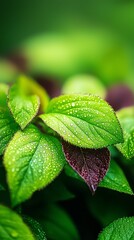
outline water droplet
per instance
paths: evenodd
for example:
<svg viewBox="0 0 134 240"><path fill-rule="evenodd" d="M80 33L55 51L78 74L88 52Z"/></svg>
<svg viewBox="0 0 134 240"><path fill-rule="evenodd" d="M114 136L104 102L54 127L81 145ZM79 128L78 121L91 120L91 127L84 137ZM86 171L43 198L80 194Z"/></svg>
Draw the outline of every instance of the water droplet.
<svg viewBox="0 0 134 240"><path fill-rule="evenodd" d="M72 107L76 106L75 105L74 101L72 104Z"/></svg>
<svg viewBox="0 0 134 240"><path fill-rule="evenodd" d="M18 237L18 233L16 231L12 231L10 234L11 236L15 238Z"/></svg>

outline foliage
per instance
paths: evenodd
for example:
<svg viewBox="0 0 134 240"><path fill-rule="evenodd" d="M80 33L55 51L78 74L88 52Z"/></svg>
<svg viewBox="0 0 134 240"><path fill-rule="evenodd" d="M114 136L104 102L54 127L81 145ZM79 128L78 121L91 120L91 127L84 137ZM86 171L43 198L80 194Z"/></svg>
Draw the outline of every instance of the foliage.
<svg viewBox="0 0 134 240"><path fill-rule="evenodd" d="M0 169L1 173L0 182L0 239L14 239L18 240L25 239L48 239L52 240L61 239L79 240L79 233L69 214L59 205L60 201L68 200L77 196L77 191L83 192L83 198L86 203L88 198L94 198L89 192L95 194L96 190L104 192L105 197L105 189L118 191L118 196L122 193L128 194L130 198L133 196L132 183L131 177L133 173L129 171L129 175L125 175L123 158L130 160L134 159L134 130L133 126L134 122L134 108L132 107L122 109L116 113L112 107L103 99L96 95L90 94L90 76L87 88L88 92L85 94L82 89L81 93L68 94L70 89L75 88L75 82L69 86L69 82L63 86L62 92L68 93L57 97L50 100L45 89L35 81L24 76L20 76L12 85L4 84L0 84L0 144L1 164ZM134 217L130 218L122 218L112 223L99 235L98 239L119 239L118 235L124 239L132 239L134 221ZM97 85L100 90L100 95L107 90L95 81L95 86L91 77L91 94ZM33 210L37 205L39 209L37 212ZM124 226L126 229L125 236L123 233Z"/></svg>

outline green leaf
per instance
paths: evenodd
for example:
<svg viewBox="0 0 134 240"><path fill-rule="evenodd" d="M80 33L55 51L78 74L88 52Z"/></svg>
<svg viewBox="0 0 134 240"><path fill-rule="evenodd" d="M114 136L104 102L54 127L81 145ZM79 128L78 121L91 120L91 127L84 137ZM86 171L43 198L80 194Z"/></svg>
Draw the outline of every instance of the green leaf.
<svg viewBox="0 0 134 240"><path fill-rule="evenodd" d="M132 211L133 213L133 197L129 197L131 196L127 194L119 194L119 193L115 191L111 191L104 189L99 189L94 196L95 197L90 197L90 201L87 197L86 202L86 206L92 214L96 220L97 219L100 222L101 226L105 227L116 219L121 218L127 216L129 216Z"/></svg>
<svg viewBox="0 0 134 240"><path fill-rule="evenodd" d="M58 240L62 239L67 240L79 240L80 238L76 227L73 222L71 218L64 209L63 209L57 206L59 205L53 204L55 205L47 205L46 210L45 208L43 213L43 211L41 211L42 217L40 217L40 221L42 226L45 231L47 236L48 236L48 239L54 240Z"/></svg>
<svg viewBox="0 0 134 240"><path fill-rule="evenodd" d="M98 95L103 98L105 98L106 94L106 90L104 86L100 80L93 76L87 75L77 75L73 77L72 77L67 80L63 86L62 90L63 94L68 94L72 93L79 94L94 94Z"/></svg>
<svg viewBox="0 0 134 240"><path fill-rule="evenodd" d="M6 147L8 143L11 139L15 133L19 128L19 127L14 120L10 113L7 109L1 109L0 107L0 155L2 154Z"/></svg>
<svg viewBox="0 0 134 240"><path fill-rule="evenodd" d="M0 184L0 191L6 190L5 189L3 186L3 185Z"/></svg>
<svg viewBox="0 0 134 240"><path fill-rule="evenodd" d="M5 107L7 104L7 97L8 89L8 85L1 83L0 84L0 107Z"/></svg>
<svg viewBox="0 0 134 240"><path fill-rule="evenodd" d="M8 105L12 113L14 118L16 121L20 126L23 130L27 125L27 124L31 122L38 112L40 103L39 101L39 97L35 95L25 95L24 91L23 93L23 88L21 88L21 85L17 84L15 84L10 88L9 93L9 100Z"/></svg>
<svg viewBox="0 0 134 240"><path fill-rule="evenodd" d="M121 192L122 192L129 194L133 194L132 190L128 182L124 173L117 163L113 160L111 160L110 167L106 175L102 181L99 186L115 190Z"/></svg>
<svg viewBox="0 0 134 240"><path fill-rule="evenodd" d="M124 138L124 143L117 144L116 146L121 153L127 158L129 159L133 157L134 157L134 107L126 107L128 108L121 109L121 110L117 112L117 115L121 124L123 130Z"/></svg>
<svg viewBox="0 0 134 240"><path fill-rule="evenodd" d="M47 240L44 231L39 223L34 219L28 216L24 215L23 214L23 219L30 228L32 232L36 238L36 240Z"/></svg>
<svg viewBox="0 0 134 240"><path fill-rule="evenodd" d="M45 111L49 101L49 97L47 93L44 88L31 78L24 75L22 75L18 78L18 82L21 88L22 90L23 88L23 92L27 93L28 95L30 94L34 94L38 96L40 100L40 111L43 112Z"/></svg>
<svg viewBox="0 0 134 240"><path fill-rule="evenodd" d="M16 239L17 240L22 240L26 239L30 240L34 240L34 238L32 234L27 226L23 221L20 216L11 210L4 206L0 205L0 239L3 240L12 240Z"/></svg>
<svg viewBox="0 0 134 240"><path fill-rule="evenodd" d="M125 240L133 240L134 238L134 217L127 217L125 218L121 218L113 222L103 230L101 234L99 235L98 240L120 240L118 239Z"/></svg>
<svg viewBox="0 0 134 240"><path fill-rule="evenodd" d="M129 194L133 194L133 192L128 182L124 173L117 163L112 159L110 162L110 166L108 171L103 180L100 182L99 187L102 187L114 190L120 192L121 192ZM67 164L66 166L65 164L64 170L67 175L67 176L78 179L78 180L83 181L81 177Z"/></svg>
<svg viewBox="0 0 134 240"><path fill-rule="evenodd" d="M6 94L8 89L7 85L1 84L0 85L0 155L3 154L4 149L5 151L6 146L10 140L13 136L14 134L19 128L18 124L15 122L8 108L7 103L7 96Z"/></svg>
<svg viewBox="0 0 134 240"><path fill-rule="evenodd" d="M122 142L123 140L122 131L113 109L103 100L97 96L89 95L90 96L84 95L64 95L51 100L46 111L46 114L42 114L40 117L46 124L62 136L64 140L65 140L77 146L85 148L100 148L117 143Z"/></svg>
<svg viewBox="0 0 134 240"><path fill-rule="evenodd" d="M4 163L7 171L7 175L8 183L11 193L11 198L13 206L14 206L22 202L31 197L32 193L41 188L46 186L49 183L59 174L62 169L64 165L65 160L60 142L54 137L48 135L42 134L34 125L30 125L23 131L18 131L12 140L9 144L5 152L4 159Z"/></svg>

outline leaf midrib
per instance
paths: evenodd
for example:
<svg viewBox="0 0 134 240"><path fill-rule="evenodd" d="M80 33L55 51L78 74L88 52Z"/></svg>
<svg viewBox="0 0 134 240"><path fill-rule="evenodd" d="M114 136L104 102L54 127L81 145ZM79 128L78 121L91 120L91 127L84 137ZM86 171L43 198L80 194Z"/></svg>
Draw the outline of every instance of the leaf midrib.
<svg viewBox="0 0 134 240"><path fill-rule="evenodd" d="M87 123L85 124L89 123L88 124L96 127L108 133L115 138L115 135L108 131L107 131L101 127L96 125L92 123L90 123L85 120L84 119L75 117L71 115L66 115L62 113L47 113L43 116L45 117L47 115L57 115L57 114L66 116L67 118L67 116L70 117L78 119L83 121ZM120 143L121 143L121 142L120 141Z"/></svg>
<svg viewBox="0 0 134 240"><path fill-rule="evenodd" d="M27 164L28 167L27 167L22 179L19 184L19 186L16 191L18 193L21 188L21 187L23 183L23 181L28 171L29 167L29 166L34 157L35 154L40 144L41 139L42 141L42 136L40 136L38 143L36 147L33 155L31 159L30 160L29 162L28 160L28 166Z"/></svg>

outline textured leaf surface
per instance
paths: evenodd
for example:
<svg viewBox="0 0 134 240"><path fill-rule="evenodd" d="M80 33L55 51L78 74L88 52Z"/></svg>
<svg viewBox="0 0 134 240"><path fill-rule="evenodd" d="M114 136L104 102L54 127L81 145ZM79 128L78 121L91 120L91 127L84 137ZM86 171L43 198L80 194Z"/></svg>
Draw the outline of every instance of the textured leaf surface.
<svg viewBox="0 0 134 240"><path fill-rule="evenodd" d="M39 97L35 95L30 95L28 96L23 93L23 89L21 89L21 84L19 87L19 84L15 84L10 88L9 95L9 100L8 104L10 109L12 113L14 118L23 130L30 121L35 117L39 109L40 102L39 101Z"/></svg>
<svg viewBox="0 0 134 240"><path fill-rule="evenodd" d="M7 111L3 109L0 108L0 154L2 154L9 141L10 141L13 136L18 129L19 128L17 124L16 123L8 110Z"/></svg>
<svg viewBox="0 0 134 240"><path fill-rule="evenodd" d="M46 113L40 116L43 121L50 127L62 136L64 140L65 140L77 146L87 148L100 148L117 143L118 143L123 141L122 132L118 121L111 107L103 100L96 96L88 95L90 96L84 95L64 95L66 96L61 96L52 100L49 104Z"/></svg>
<svg viewBox="0 0 134 240"><path fill-rule="evenodd" d="M0 155L2 154L6 146L14 134L18 129L19 127L14 120L8 108L7 103L7 97L6 93L8 88L7 87L6 85L2 84L0 86Z"/></svg>
<svg viewBox="0 0 134 240"><path fill-rule="evenodd" d="M100 149L94 150L96 149L83 149L72 145L66 142L63 142L63 148L65 155L66 158L68 162L75 171L82 177L89 187L92 193L94 193L95 192L100 181L102 180L106 173L108 169L110 158L110 153L108 149L106 148Z"/></svg>
<svg viewBox="0 0 134 240"><path fill-rule="evenodd" d="M22 240L26 239L30 240L34 240L34 238L32 234L27 226L22 220L20 216L11 210L4 206L0 205L0 239L3 240L14 240L14 239L18 240Z"/></svg>
<svg viewBox="0 0 134 240"><path fill-rule="evenodd" d="M117 112L118 117L122 127L124 135L124 143L121 143L116 145L117 147L125 157L129 159L130 158L134 157L134 107L127 107L129 108L125 108Z"/></svg>
<svg viewBox="0 0 134 240"><path fill-rule="evenodd" d="M111 160L110 165L110 167L106 175L103 180L100 184L101 187L103 187L115 190L121 192L127 193L129 194L133 194L132 190L128 182L124 173L118 164L113 160Z"/></svg>
<svg viewBox="0 0 134 240"><path fill-rule="evenodd" d="M124 218L121 218L113 222L103 230L103 232L99 235L98 240L133 240L134 238L134 217L128 217Z"/></svg>
<svg viewBox="0 0 134 240"><path fill-rule="evenodd" d="M42 134L35 126L31 125L23 131L18 131L12 140L9 144L6 150L4 158L4 162L7 172L8 183L11 193L12 204L15 205L27 199L31 196L33 192L45 186L49 183L59 174L63 167L65 159L62 150L60 142L55 138L51 136Z"/></svg>
<svg viewBox="0 0 134 240"><path fill-rule="evenodd" d="M46 236L44 232L44 231L39 223L34 219L30 217L25 215L25 217L23 214L23 219L30 228L33 234L36 238L36 240L47 240Z"/></svg>
<svg viewBox="0 0 134 240"><path fill-rule="evenodd" d="M65 174L70 177L77 179L83 182L84 181L76 171L74 171L74 169L68 164L66 164L64 168Z"/></svg>

